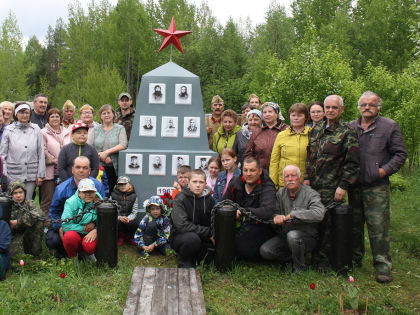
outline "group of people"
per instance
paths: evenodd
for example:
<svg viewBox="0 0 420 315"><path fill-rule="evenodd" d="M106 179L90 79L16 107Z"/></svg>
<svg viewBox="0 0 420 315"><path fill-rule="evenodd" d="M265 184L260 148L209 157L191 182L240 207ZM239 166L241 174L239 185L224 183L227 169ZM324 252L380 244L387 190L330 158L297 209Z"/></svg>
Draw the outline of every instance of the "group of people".
<svg viewBox="0 0 420 315"><path fill-rule="evenodd" d="M213 97L211 106L212 114L206 116L206 123L209 147L219 154L220 162L211 161L220 170L220 164L225 169L216 176L209 162L208 184L215 190L213 195L216 203L226 199L232 200L252 214L243 219L238 211L238 218L241 222L236 238L236 255L243 258L260 257L270 260L292 261L293 270L298 271L306 268L306 253L311 253L313 263L321 270L328 269L332 263L331 239L332 222L331 215L334 205L345 202L346 194L352 210L352 257L355 266L361 266L365 252L364 241L364 225L367 225L377 282L392 282L392 265L389 250L390 199L389 177L400 169L405 162L407 154L399 126L394 120L379 115L382 104L381 98L375 92L367 91L360 96L357 106L361 117L348 123L341 118L345 108L342 97L338 95L328 95L323 102L317 101L308 105L300 103L293 104L288 111L290 126L286 124L278 104L271 102L262 103L256 95L251 94L247 103L242 108L242 115L239 119L234 112L228 109L224 110L224 102L220 96ZM268 225L260 222L271 218L274 224Z"/></svg>
<svg viewBox="0 0 420 315"><path fill-rule="evenodd" d="M5 166L3 190L8 189L14 200L39 216L65 220L60 224L55 220L48 228L46 243L56 257L80 257L93 260L96 246L96 213L93 206L96 201L109 197L120 204L118 219L118 244L128 243L137 246L141 255L155 251L165 255L173 249L177 254L177 267L193 267L209 255L216 243L224 239L214 239L210 230L212 209L217 203L229 199L246 211L238 211L235 244L236 256L240 259L260 258L291 263L293 271L298 272L307 268L307 253L311 253L313 262L321 269L331 266L331 214L327 207L333 202L344 202L347 193L353 212L353 261L360 267L364 254L364 224L367 223L377 282L392 282L392 266L389 254L389 177L401 168L407 156L400 129L395 121L380 116L381 98L375 93L368 91L362 94L358 102L360 118L349 123L339 118L344 111L344 100L338 95L327 96L323 102L314 102L308 106L301 103L293 104L289 109L290 126L286 124L279 105L273 102L263 102L252 93L240 116L231 109L224 109L223 99L216 94L211 101L212 114L205 117L209 147L218 154L209 160L205 171L184 165L179 167L172 195L173 207L169 217L163 199L153 195L142 204L147 214L142 218L138 218L139 200L128 176L118 176L118 152L126 148L135 113L129 93L120 93L117 112L111 105L103 105L98 113L102 124L93 122L94 109L87 104L80 107L80 121L74 119L76 108L69 100L65 103L62 112L55 108L47 110L48 98L41 94L35 97L33 110L27 103L17 103L10 112L2 102L3 121L0 154ZM13 236L22 234L23 251L36 256L40 254L43 224L23 212L14 204L9 225ZM36 186L39 186L41 211L32 200ZM8 229L0 224L0 236ZM9 120L11 111L15 120ZM72 218L82 212L82 217Z"/></svg>

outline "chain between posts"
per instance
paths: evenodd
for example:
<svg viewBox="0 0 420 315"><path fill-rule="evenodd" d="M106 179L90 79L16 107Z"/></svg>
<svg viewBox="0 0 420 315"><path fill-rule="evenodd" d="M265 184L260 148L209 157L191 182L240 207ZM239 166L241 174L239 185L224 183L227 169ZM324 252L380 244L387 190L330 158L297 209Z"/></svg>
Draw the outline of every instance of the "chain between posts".
<svg viewBox="0 0 420 315"><path fill-rule="evenodd" d="M215 221L216 211L223 207L224 206L230 206L241 212L242 216L251 220L254 220L259 223L272 225L274 223L273 219L265 220L262 219L257 216L253 213L251 211L247 210L234 202L231 200L227 199L222 201L214 206L211 212L211 225L210 227L212 236L215 237ZM334 208L342 203L343 202L337 202L333 201L326 206L326 209L329 210ZM297 219L289 219L291 220L286 220L286 223L293 223L291 222Z"/></svg>
<svg viewBox="0 0 420 315"><path fill-rule="evenodd" d="M58 224L67 223L74 220L82 217L87 213L96 208L101 204L104 202L110 203L114 205L117 209L118 212L120 208L120 206L117 202L117 201L107 199L96 202L92 205L78 214L75 215L69 218L63 219L55 219L43 217L41 217L33 213L24 205L22 205L17 202L8 194L4 193L0 193L0 197L4 197L11 201L17 208L31 217L42 222L50 222L53 224Z"/></svg>

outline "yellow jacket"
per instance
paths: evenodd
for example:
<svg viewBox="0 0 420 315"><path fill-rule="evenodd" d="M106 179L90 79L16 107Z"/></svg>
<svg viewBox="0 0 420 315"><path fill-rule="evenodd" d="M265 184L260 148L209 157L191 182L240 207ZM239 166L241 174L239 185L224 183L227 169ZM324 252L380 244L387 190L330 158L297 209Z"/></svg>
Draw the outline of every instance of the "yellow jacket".
<svg viewBox="0 0 420 315"><path fill-rule="evenodd" d="M269 171L269 174L277 189L284 186L282 174L284 167L291 164L298 166L301 172L303 182L305 168L305 164L307 152L308 139L311 128L307 126L305 126L304 130L300 133L293 132L290 127L278 134L275 141L271 155Z"/></svg>

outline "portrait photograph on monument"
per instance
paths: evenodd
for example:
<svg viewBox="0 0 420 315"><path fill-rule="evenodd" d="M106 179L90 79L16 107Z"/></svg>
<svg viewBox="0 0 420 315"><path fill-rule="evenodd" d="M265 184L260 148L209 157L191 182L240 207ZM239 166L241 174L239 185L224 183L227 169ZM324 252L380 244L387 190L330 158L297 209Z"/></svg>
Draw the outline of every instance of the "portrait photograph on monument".
<svg viewBox="0 0 420 315"><path fill-rule="evenodd" d="M166 116L162 116L161 133L161 137L177 137L178 135L178 117L174 116L172 117Z"/></svg>
<svg viewBox="0 0 420 315"><path fill-rule="evenodd" d="M184 165L189 165L189 155L172 155L172 172L171 174L175 176L177 175L178 168Z"/></svg>
<svg viewBox="0 0 420 315"><path fill-rule="evenodd" d="M139 134L140 136L144 136L155 137L156 135L156 116L152 116L140 115L140 123Z"/></svg>
<svg viewBox="0 0 420 315"><path fill-rule="evenodd" d="M204 171L208 169L207 168L208 160L212 157L210 156L195 156L195 167L196 169L200 169Z"/></svg>
<svg viewBox="0 0 420 315"><path fill-rule="evenodd" d="M166 84L164 83L150 83L149 86L149 103L154 104L165 104L165 99L166 93L165 95L166 89Z"/></svg>
<svg viewBox="0 0 420 315"><path fill-rule="evenodd" d="M175 104L191 104L192 90L192 85L190 84L176 84L175 87Z"/></svg>
<svg viewBox="0 0 420 315"><path fill-rule="evenodd" d="M141 154L127 154L126 157L126 165L125 170L126 174L137 175L142 175L142 169L143 155Z"/></svg>
<svg viewBox="0 0 420 315"><path fill-rule="evenodd" d="M166 175L166 155L155 155L151 154L153 155L149 155L149 175L153 175L164 176Z"/></svg>
<svg viewBox="0 0 420 315"><path fill-rule="evenodd" d="M198 117L184 117L184 123L183 136L187 138L199 138L200 136L200 118Z"/></svg>

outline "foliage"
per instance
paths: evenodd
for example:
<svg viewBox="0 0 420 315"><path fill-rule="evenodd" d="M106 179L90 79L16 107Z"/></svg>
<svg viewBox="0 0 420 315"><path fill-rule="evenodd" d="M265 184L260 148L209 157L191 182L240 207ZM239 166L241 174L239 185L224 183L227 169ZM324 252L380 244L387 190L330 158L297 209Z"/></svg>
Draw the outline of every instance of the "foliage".
<svg viewBox="0 0 420 315"><path fill-rule="evenodd" d="M394 173L390 178L390 187L391 191L397 191L395 190L401 191L405 191L407 187L407 182L404 177L399 173Z"/></svg>

